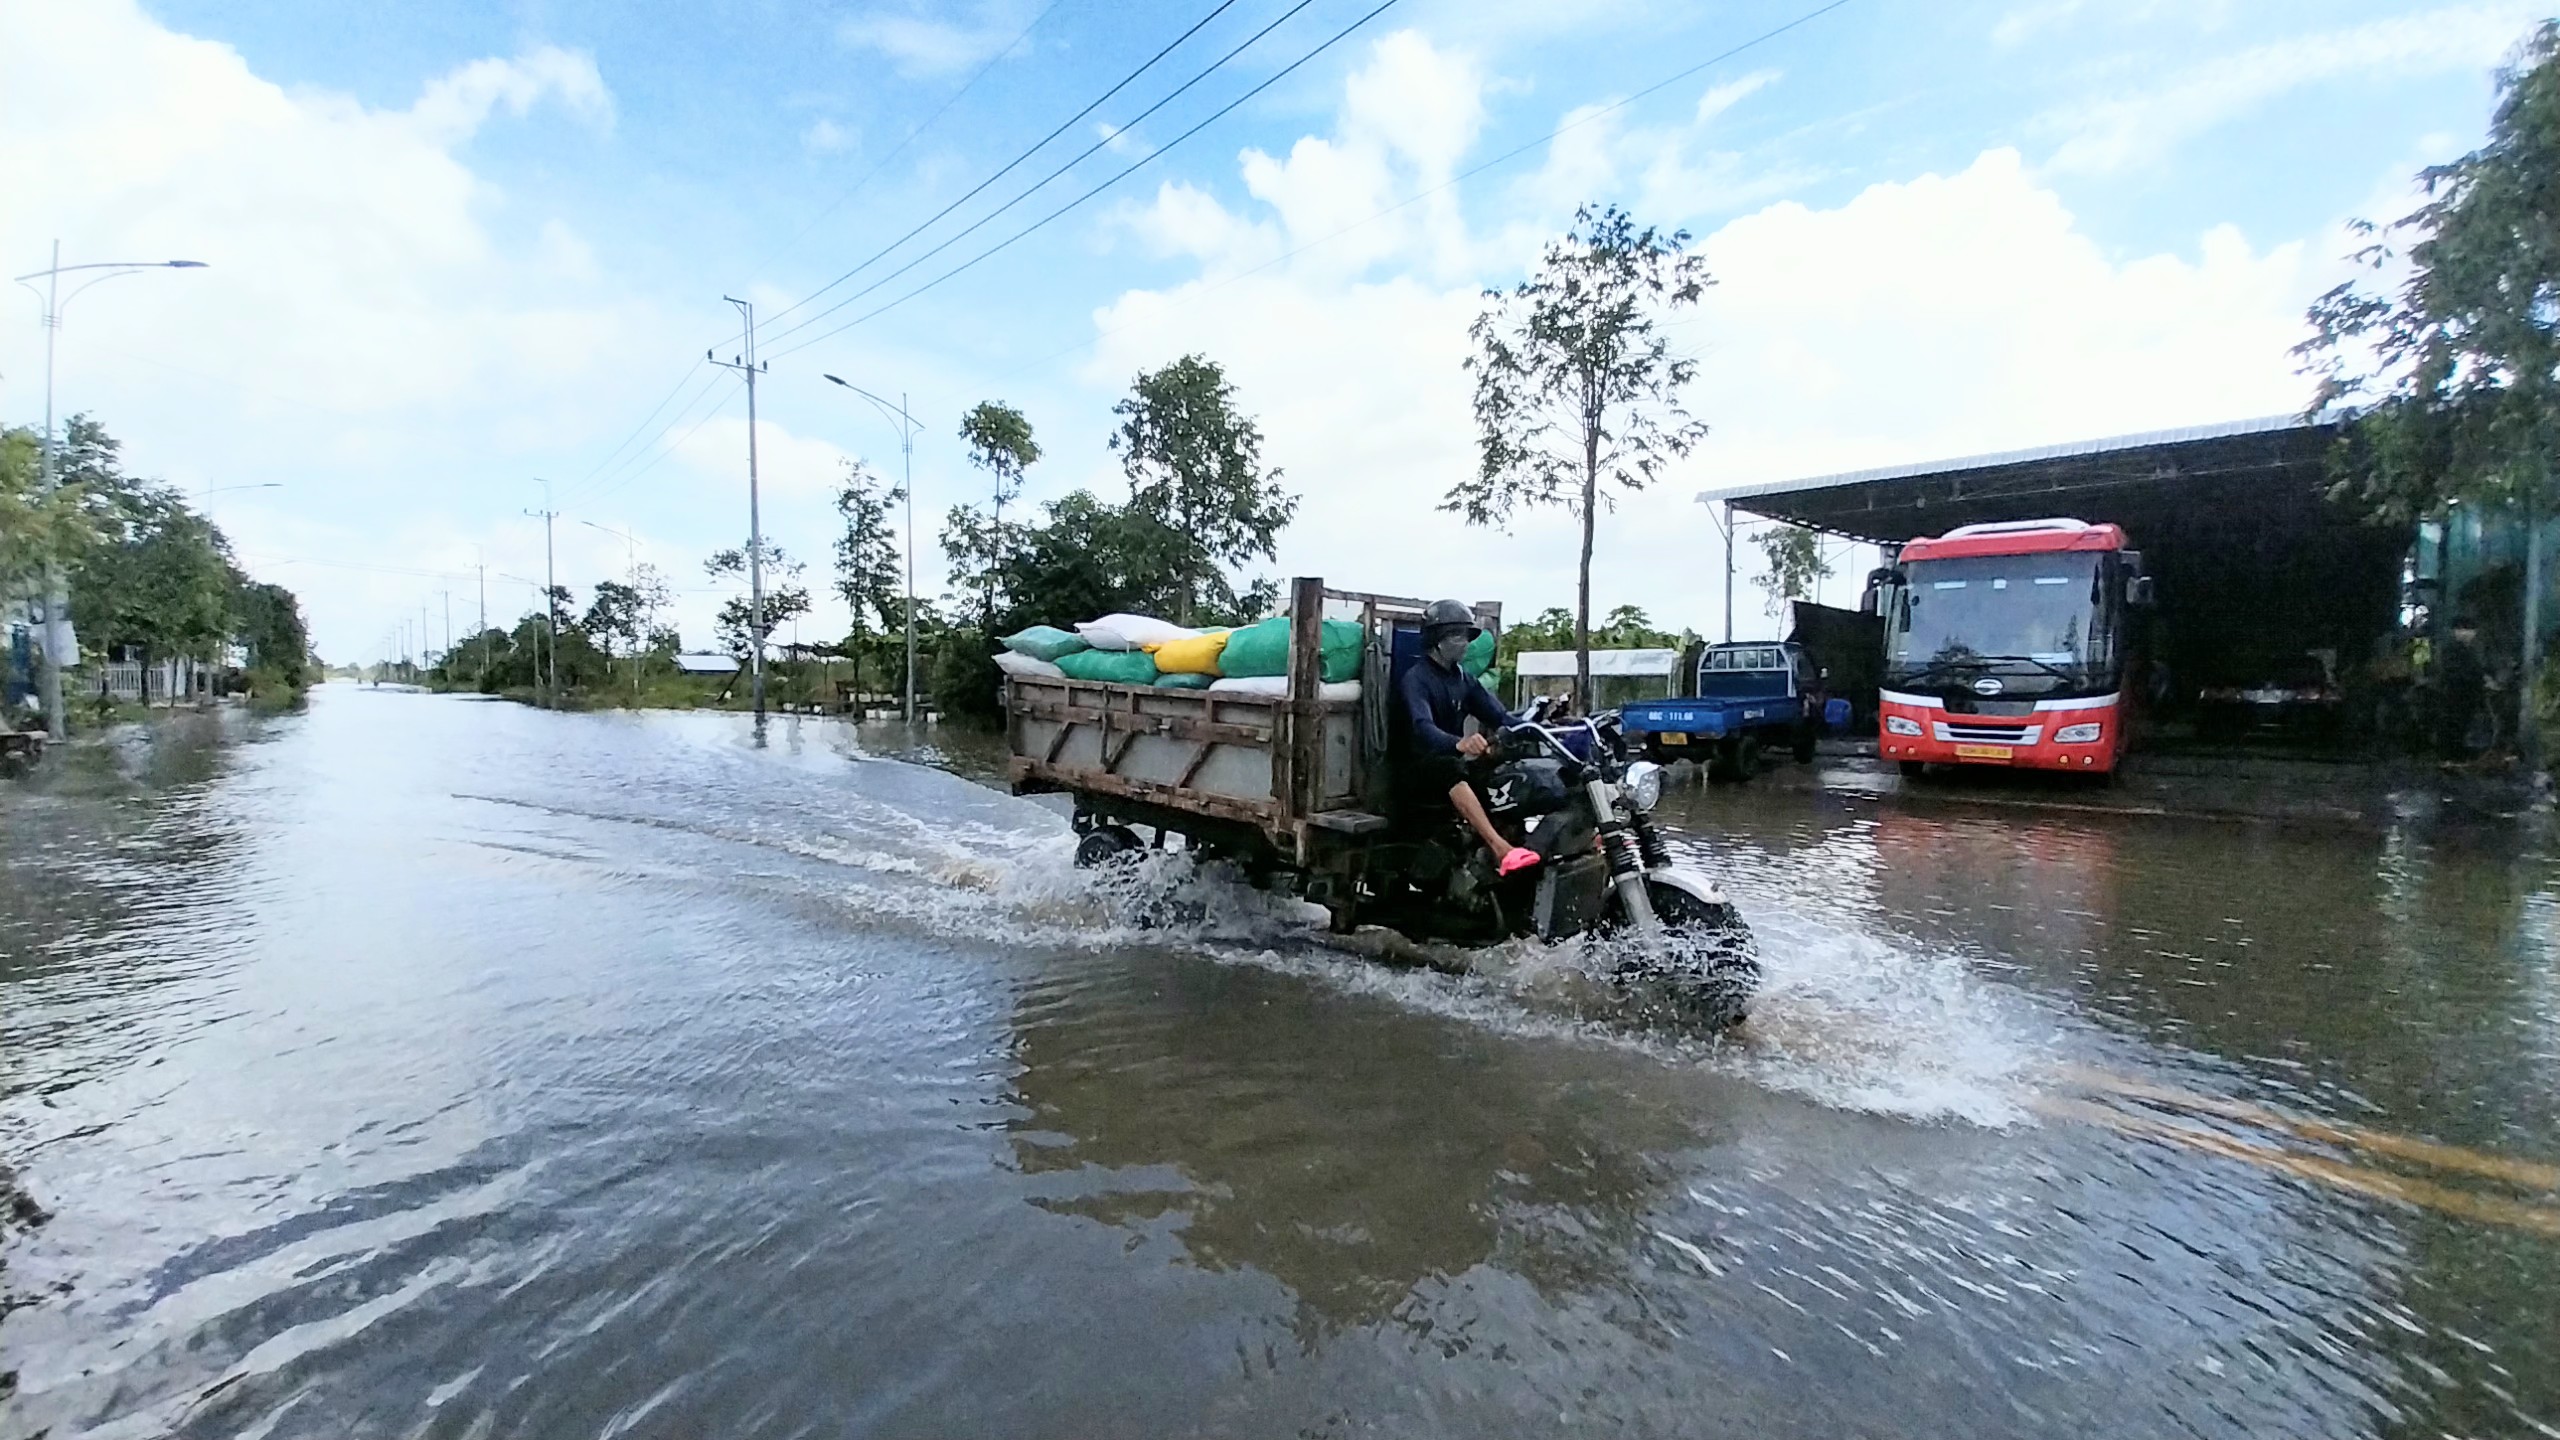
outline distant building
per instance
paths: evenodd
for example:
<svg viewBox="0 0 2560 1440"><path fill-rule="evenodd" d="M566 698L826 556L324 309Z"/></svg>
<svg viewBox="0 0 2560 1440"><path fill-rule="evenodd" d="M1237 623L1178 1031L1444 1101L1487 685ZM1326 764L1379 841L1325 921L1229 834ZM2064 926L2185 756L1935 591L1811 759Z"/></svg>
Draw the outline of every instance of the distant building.
<svg viewBox="0 0 2560 1440"><path fill-rule="evenodd" d="M718 653L680 653L673 658L679 673L695 675L733 675L740 667L740 663L734 656Z"/></svg>

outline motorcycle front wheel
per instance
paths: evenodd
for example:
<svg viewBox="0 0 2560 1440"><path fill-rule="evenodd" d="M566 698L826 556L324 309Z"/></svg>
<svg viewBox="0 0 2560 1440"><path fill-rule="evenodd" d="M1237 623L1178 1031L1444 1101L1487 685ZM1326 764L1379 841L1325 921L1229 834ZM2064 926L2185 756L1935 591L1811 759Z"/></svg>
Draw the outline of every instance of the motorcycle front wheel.
<svg viewBox="0 0 2560 1440"><path fill-rule="evenodd" d="M1731 903L1705 901L1687 890L1658 882L1647 883L1648 896L1665 933L1659 945L1622 962L1617 973L1620 984L1662 1002L1663 1009L1683 1023L1719 1032L1744 1021L1762 973L1752 932Z"/></svg>

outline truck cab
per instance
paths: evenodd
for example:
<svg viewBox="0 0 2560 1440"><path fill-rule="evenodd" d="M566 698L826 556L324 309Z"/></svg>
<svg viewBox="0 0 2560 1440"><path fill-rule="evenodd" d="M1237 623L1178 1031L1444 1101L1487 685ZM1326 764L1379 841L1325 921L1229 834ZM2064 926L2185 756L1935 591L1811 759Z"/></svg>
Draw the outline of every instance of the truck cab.
<svg viewBox="0 0 2560 1440"><path fill-rule="evenodd" d="M1688 757L1705 766L1711 778L1745 781L1755 774L1770 747L1784 748L1801 763L1812 760L1821 720L1820 679L1802 648L1791 642L1725 642L1705 647L1685 676L1686 697L1630 703L1620 708L1623 733L1659 763Z"/></svg>

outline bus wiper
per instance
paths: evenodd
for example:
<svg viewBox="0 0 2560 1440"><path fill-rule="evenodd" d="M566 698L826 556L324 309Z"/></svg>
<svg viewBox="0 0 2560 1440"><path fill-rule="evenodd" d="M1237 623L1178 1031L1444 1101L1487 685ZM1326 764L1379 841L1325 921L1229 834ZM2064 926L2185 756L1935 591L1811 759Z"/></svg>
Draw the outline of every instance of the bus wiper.
<svg viewBox="0 0 2560 1440"><path fill-rule="evenodd" d="M2008 662L2030 665L2040 669L2068 684L2077 683L2078 677L2068 671L2035 657L2023 655L1983 655L1972 658L1986 662Z"/></svg>

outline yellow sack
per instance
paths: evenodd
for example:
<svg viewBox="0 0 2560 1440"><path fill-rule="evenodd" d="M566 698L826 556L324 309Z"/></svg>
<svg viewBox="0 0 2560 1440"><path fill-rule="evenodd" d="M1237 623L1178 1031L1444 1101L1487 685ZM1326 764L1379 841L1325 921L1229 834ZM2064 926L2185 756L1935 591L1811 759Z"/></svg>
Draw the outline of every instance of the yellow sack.
<svg viewBox="0 0 2560 1440"><path fill-rule="evenodd" d="M1215 676L1220 675L1219 660L1231 633L1225 630L1214 630L1196 636L1145 647L1154 656L1159 672L1165 674L1193 674Z"/></svg>

